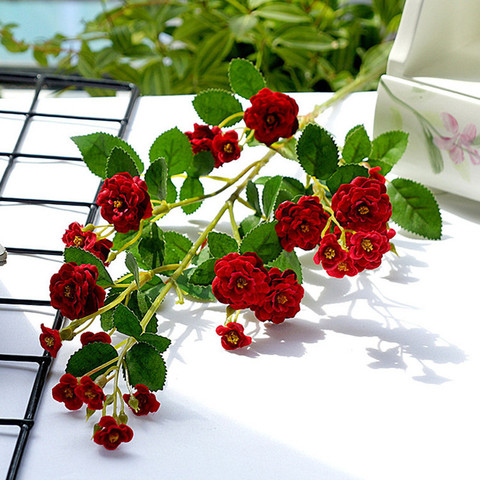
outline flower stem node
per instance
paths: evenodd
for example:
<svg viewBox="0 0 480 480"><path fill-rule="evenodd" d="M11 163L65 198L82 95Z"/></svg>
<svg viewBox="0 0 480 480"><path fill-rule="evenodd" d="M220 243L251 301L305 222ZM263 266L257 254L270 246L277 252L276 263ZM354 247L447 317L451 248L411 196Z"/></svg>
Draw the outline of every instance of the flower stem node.
<svg viewBox="0 0 480 480"><path fill-rule="evenodd" d="M155 206L153 209L153 216L156 216L168 213L170 210L170 206L166 201L162 201L160 205Z"/></svg>
<svg viewBox="0 0 480 480"><path fill-rule="evenodd" d="M69 341L73 339L75 335L73 328L69 327L62 328L59 332L60 337L62 341Z"/></svg>

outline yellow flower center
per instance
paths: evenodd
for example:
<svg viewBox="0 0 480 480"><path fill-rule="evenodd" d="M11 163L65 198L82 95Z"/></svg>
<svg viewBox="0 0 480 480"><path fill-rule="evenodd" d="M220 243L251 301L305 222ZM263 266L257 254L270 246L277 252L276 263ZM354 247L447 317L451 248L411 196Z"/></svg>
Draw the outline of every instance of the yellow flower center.
<svg viewBox="0 0 480 480"><path fill-rule="evenodd" d="M120 208L123 204L123 202L122 201L117 199L116 201L115 199L113 203L114 207L115 208Z"/></svg>
<svg viewBox="0 0 480 480"><path fill-rule="evenodd" d="M265 121L269 126L277 122L275 121L277 120L275 115L271 114L266 116Z"/></svg>
<svg viewBox="0 0 480 480"><path fill-rule="evenodd" d="M276 296L276 302L282 305L286 303L288 300L287 296L284 294L282 293Z"/></svg>
<svg viewBox="0 0 480 480"><path fill-rule="evenodd" d="M52 336L48 336L43 339L48 347L53 347L55 343L55 338Z"/></svg>
<svg viewBox="0 0 480 480"><path fill-rule="evenodd" d="M240 340L240 338L236 332L234 331L229 331L225 336L228 342L229 343L233 345L237 345Z"/></svg>
<svg viewBox="0 0 480 480"><path fill-rule="evenodd" d="M301 231L304 233L310 232L309 231L309 225L307 224L302 223L300 226Z"/></svg>
<svg viewBox="0 0 480 480"><path fill-rule="evenodd" d="M112 432L111 434L110 432L108 439L109 437L109 442L113 444L117 443L119 439L119 434L116 432Z"/></svg>
<svg viewBox="0 0 480 480"><path fill-rule="evenodd" d="M237 285L237 288L241 289L245 288L248 284L248 283L246 279L242 277L238 277L236 285Z"/></svg>
<svg viewBox="0 0 480 480"><path fill-rule="evenodd" d="M360 215L365 215L369 213L369 209L368 206L364 205L361 206L357 209L359 210L357 210Z"/></svg>
<svg viewBox="0 0 480 480"><path fill-rule="evenodd" d="M369 239L364 239L361 241L361 245L363 249L367 252L371 252L373 249L374 248L373 245Z"/></svg>
<svg viewBox="0 0 480 480"><path fill-rule="evenodd" d="M330 259L334 258L336 254L335 249L331 247L327 247L324 252L324 256L328 259Z"/></svg>
<svg viewBox="0 0 480 480"><path fill-rule="evenodd" d="M84 245L84 241L85 241L84 237L77 235L76 235L73 240L74 245L77 247L83 247Z"/></svg>
<svg viewBox="0 0 480 480"><path fill-rule="evenodd" d="M349 272L348 271L349 269L346 263L344 262L340 262L337 267L339 271Z"/></svg>
<svg viewBox="0 0 480 480"><path fill-rule="evenodd" d="M73 297L72 292L71 286L70 285L66 285L64 288L64 297L68 298L72 298Z"/></svg>
<svg viewBox="0 0 480 480"><path fill-rule="evenodd" d="M233 147L232 143L226 143L223 148L224 152L230 154L234 152L234 145Z"/></svg>

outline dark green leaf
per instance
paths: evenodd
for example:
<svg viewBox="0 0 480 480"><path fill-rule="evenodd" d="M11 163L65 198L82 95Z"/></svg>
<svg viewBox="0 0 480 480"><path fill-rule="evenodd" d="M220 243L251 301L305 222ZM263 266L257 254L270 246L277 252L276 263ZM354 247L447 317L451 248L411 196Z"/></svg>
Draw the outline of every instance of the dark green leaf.
<svg viewBox="0 0 480 480"><path fill-rule="evenodd" d="M113 318L114 324L118 331L128 336L131 336L136 338L142 334L142 328L140 324L140 321L131 309L120 303L114 310Z"/></svg>
<svg viewBox="0 0 480 480"><path fill-rule="evenodd" d="M261 216L262 214L260 203L259 194L258 190L255 184L251 181L249 181L246 187L246 191L247 199L251 206L255 209L256 215Z"/></svg>
<svg viewBox="0 0 480 480"><path fill-rule="evenodd" d="M241 221L239 228L239 232L242 238L249 232L254 228L261 222L261 218L259 216L255 215L249 215Z"/></svg>
<svg viewBox="0 0 480 480"><path fill-rule="evenodd" d="M194 155L192 163L187 167L186 172L189 177L199 177L203 175L207 175L213 170L215 161L211 152L209 151L202 151Z"/></svg>
<svg viewBox="0 0 480 480"><path fill-rule="evenodd" d="M371 151L371 143L367 133L363 125L359 125L354 127L347 133L342 154L343 159L348 163L356 163L360 162L369 156Z"/></svg>
<svg viewBox="0 0 480 480"><path fill-rule="evenodd" d="M433 195L426 187L414 181L401 178L396 178L389 183L387 189L392 205L392 220L402 228L430 239L440 239L442 232L442 221L438 205Z"/></svg>
<svg viewBox="0 0 480 480"><path fill-rule="evenodd" d="M112 249L115 250L120 250L123 246L134 238L138 233L137 231L129 231L131 232L124 233L116 232L114 237L113 240L113 244Z"/></svg>
<svg viewBox="0 0 480 480"><path fill-rule="evenodd" d="M125 264L127 268L133 275L138 287L140 285L139 272L139 268L135 258L131 252L127 251L126 253Z"/></svg>
<svg viewBox="0 0 480 480"><path fill-rule="evenodd" d="M325 179L332 175L337 168L338 158L338 150L332 138L328 132L320 126L313 124L308 124L304 130L297 144L297 154L299 161L306 173L320 179Z"/></svg>
<svg viewBox="0 0 480 480"><path fill-rule="evenodd" d="M275 230L275 226L276 222L271 222L267 223L262 223L248 232L243 239L240 248L240 253L253 252L257 253L258 255L265 263L274 260L281 253L282 248Z"/></svg>
<svg viewBox="0 0 480 480"><path fill-rule="evenodd" d="M167 350L167 349L171 343L171 340L165 337L152 333L142 333L138 339L139 341L150 345L155 348L157 352L162 353Z"/></svg>
<svg viewBox="0 0 480 480"><path fill-rule="evenodd" d="M177 192L176 188L174 184L170 178L168 178L167 181L167 194L166 199L167 203L172 203L176 202L177 196Z"/></svg>
<svg viewBox="0 0 480 480"><path fill-rule="evenodd" d="M72 355L68 361L66 367L66 373L69 373L76 377L81 377L98 367L118 357L116 349L110 344L98 342L94 342L84 346ZM106 367L89 376L93 379L106 371L109 367Z"/></svg>
<svg viewBox="0 0 480 480"><path fill-rule="evenodd" d="M359 177L368 177L369 175L368 169L359 165L351 164L349 165L341 166L332 176L327 179L326 183L332 195L336 192L341 185L350 183L354 178Z"/></svg>
<svg viewBox="0 0 480 480"><path fill-rule="evenodd" d="M227 234L216 232L210 232L208 236L208 244L211 255L216 258L221 258L230 253L238 251L238 245L235 239Z"/></svg>
<svg viewBox="0 0 480 480"><path fill-rule="evenodd" d="M265 183L262 196L263 211L267 219L270 219L271 215L274 210L282 182L282 177L278 175L271 178Z"/></svg>
<svg viewBox="0 0 480 480"><path fill-rule="evenodd" d="M205 74L209 72L225 58L231 49L234 41L233 36L228 28L224 28L206 37L203 42L200 43L194 57L193 68L196 75L205 78Z"/></svg>
<svg viewBox="0 0 480 480"><path fill-rule="evenodd" d="M294 251L288 252L283 250L279 256L274 260L267 265L269 267L276 267L283 271L287 269L291 269L295 272L297 276L297 280L300 284L303 282L302 267L297 255Z"/></svg>
<svg viewBox="0 0 480 480"><path fill-rule="evenodd" d="M168 173L170 176L182 173L192 163L193 155L191 145L187 136L176 127L175 127L161 134L153 143L150 149L149 154L150 161L154 162L161 157L165 158L166 163L168 167Z"/></svg>
<svg viewBox="0 0 480 480"><path fill-rule="evenodd" d="M400 131L390 131L382 134L373 140L372 147L372 151L369 160L370 167L380 166L382 169L381 174L386 175L403 155L407 147L408 141L408 133Z"/></svg>
<svg viewBox="0 0 480 480"><path fill-rule="evenodd" d="M105 133L95 133L91 134L71 137L79 149L88 168L96 175L104 179L108 159L114 147L120 147L128 153L133 160L139 172L143 172L143 164L138 155L130 145L121 139L112 135Z"/></svg>
<svg viewBox="0 0 480 480"><path fill-rule="evenodd" d="M203 186L201 182L198 178L194 177L187 177L184 181L180 190L180 200L190 199L204 195L204 190ZM187 214L190 214L194 212L200 207L202 202L198 200L198 202L182 206L182 210Z"/></svg>
<svg viewBox="0 0 480 480"><path fill-rule="evenodd" d="M100 259L91 253L79 248L71 246L73 247L66 247L64 253L64 258L66 263L74 262L78 265L87 264L93 265L97 267L98 273L97 284L103 287L113 284L113 280Z"/></svg>
<svg viewBox="0 0 480 480"><path fill-rule="evenodd" d="M161 157L151 163L145 174L145 181L147 185L150 196L155 199L161 200L165 200L167 196L167 190L168 168L165 159Z"/></svg>
<svg viewBox="0 0 480 480"><path fill-rule="evenodd" d="M103 330L107 332L114 327L113 320L113 315L114 309L112 308L101 314L101 326ZM116 299L121 293L116 289L111 289L108 293L105 299L105 306L106 306Z"/></svg>
<svg viewBox="0 0 480 480"><path fill-rule="evenodd" d="M165 383L166 373L166 365L160 353L152 346L146 343L137 343L126 353L125 360L128 372L128 377L130 385L134 386L138 384L144 384L150 391L155 391L163 389Z"/></svg>
<svg viewBox="0 0 480 480"><path fill-rule="evenodd" d="M190 282L196 285L210 285L215 277L214 269L217 259L213 258L208 260L207 260L199 265L194 271L190 277Z"/></svg>
<svg viewBox="0 0 480 480"><path fill-rule="evenodd" d="M205 286L192 284L189 280L190 274L191 276L195 269L188 269L177 279L177 283L184 292L188 295L198 300L206 301L215 303L216 299L212 292L211 285Z"/></svg>
<svg viewBox="0 0 480 480"><path fill-rule="evenodd" d="M210 125L218 125L224 120L234 114L244 112L241 104L233 95L226 91L222 90L216 90L212 89L203 92L196 95L193 101L193 105L200 118L206 123ZM240 115L229 122L224 126L228 127L234 125L242 119Z"/></svg>
<svg viewBox="0 0 480 480"><path fill-rule="evenodd" d="M108 158L106 167L105 176L106 178L110 178L117 173L121 173L125 172L129 173L132 177L139 176L139 172L132 158L123 148L116 146L112 150Z"/></svg>
<svg viewBox="0 0 480 480"><path fill-rule="evenodd" d="M148 284L142 287L142 291L140 292L136 291L131 294L128 301L128 307L135 315L138 319L142 319L152 304L154 299L149 298L151 293L155 298L159 291L164 285L162 281L158 277L154 277L153 281L148 282ZM145 330L149 332L157 332L157 317L154 315L149 322ZM155 286L149 286L156 282L161 282Z"/></svg>
<svg viewBox="0 0 480 480"><path fill-rule="evenodd" d="M180 263L189 251L193 244L188 238L181 234L173 231L164 231L165 245L165 257L164 264L173 264Z"/></svg>
<svg viewBox="0 0 480 480"><path fill-rule="evenodd" d="M136 255L137 260L142 268L149 270L162 266L165 253L165 244L162 230L154 223L148 225L144 230L138 245L138 255Z"/></svg>
<svg viewBox="0 0 480 480"><path fill-rule="evenodd" d="M251 62L245 59L236 58L230 62L229 71L229 79L232 90L242 97L248 99L266 86L263 76Z"/></svg>

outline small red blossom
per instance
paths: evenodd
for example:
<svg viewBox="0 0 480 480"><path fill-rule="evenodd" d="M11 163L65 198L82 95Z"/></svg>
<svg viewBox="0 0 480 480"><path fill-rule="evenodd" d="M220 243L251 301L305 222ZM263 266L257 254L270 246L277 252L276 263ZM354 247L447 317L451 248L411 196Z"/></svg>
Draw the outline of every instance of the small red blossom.
<svg viewBox="0 0 480 480"><path fill-rule="evenodd" d="M59 402L64 403L66 408L70 410L77 410L82 407L83 401L75 393L75 389L78 385L78 381L76 377L66 372L60 379L59 383L53 387L52 391L52 395L55 400Z"/></svg>
<svg viewBox="0 0 480 480"><path fill-rule="evenodd" d="M90 252L99 258L105 263L113 243L107 239L97 240L97 236L94 232L90 231L83 232L82 228L84 227L77 222L73 222L69 226L62 237L62 240L67 247L72 246L78 247Z"/></svg>
<svg viewBox="0 0 480 480"><path fill-rule="evenodd" d="M276 324L282 323L287 318L292 318L297 314L300 309L300 303L304 294L304 289L297 281L297 277L294 271L289 269L282 271L275 267L269 270L269 292L262 304L253 308L257 318L262 321L270 321Z"/></svg>
<svg viewBox="0 0 480 480"><path fill-rule="evenodd" d="M238 135L236 131L230 130L223 134L220 132L214 136L211 145L211 149L215 162L214 167L217 168L226 163L230 162L239 158L241 153L238 143Z"/></svg>
<svg viewBox="0 0 480 480"><path fill-rule="evenodd" d="M318 198L314 196L304 196L299 199L297 203L286 201L280 204L275 213L276 218L278 222L275 226L276 233L284 250L290 252L296 247L306 250L310 250L316 247L321 241L321 235L327 223L329 216L324 210Z"/></svg>
<svg viewBox="0 0 480 480"><path fill-rule="evenodd" d="M193 153L196 154L202 151L212 151L212 141L216 135L220 133L221 131L219 127L215 126L211 128L207 125L201 125L194 123L194 132L188 131L184 133L188 138L191 144Z"/></svg>
<svg viewBox="0 0 480 480"><path fill-rule="evenodd" d="M269 290L268 279L268 274L261 260L255 252L246 252L245 254L231 253L216 261L214 269L216 276L213 281L212 286L213 293L218 300L223 303L228 304L235 310L251 307L261 304Z"/></svg>
<svg viewBox="0 0 480 480"><path fill-rule="evenodd" d="M96 283L98 276L98 270L96 266L92 265L78 265L74 262L70 262L63 265L58 272L51 277L50 284L50 291L51 305L55 308L59 309L64 316L70 319L77 319L93 313L103 306L105 297L105 290Z"/></svg>
<svg viewBox="0 0 480 480"><path fill-rule="evenodd" d="M135 415L140 416L145 415L156 412L159 408L160 404L157 400L154 394L150 392L146 386L138 383L135 387L136 391L133 395L138 402L138 409L133 409L129 403L131 396L130 394L124 394L123 399L132 410Z"/></svg>
<svg viewBox="0 0 480 480"><path fill-rule="evenodd" d="M85 376L80 379L79 385L75 389L75 394L86 404L89 409L94 410L99 410L103 408L103 403L106 397L101 387L96 384L90 377Z"/></svg>
<svg viewBox="0 0 480 480"><path fill-rule="evenodd" d="M299 109L297 104L294 99L289 96L282 93L273 92L267 88L263 88L255 95L250 98L251 107L247 108L244 114L244 120L247 128L255 130L254 136L260 142L270 145L281 138L290 138L297 130L299 125L297 117Z"/></svg>
<svg viewBox="0 0 480 480"><path fill-rule="evenodd" d="M137 176L133 177L128 172L123 172L106 179L97 197L97 203L101 208L101 216L113 225L116 231L122 233L126 233L132 230L138 231L141 220L152 216L152 206L145 182Z"/></svg>
<svg viewBox="0 0 480 480"><path fill-rule="evenodd" d="M97 425L98 425L99 430L94 433L93 440L99 445L103 445L108 450L115 450L122 442L130 442L133 437L133 430L128 426L124 424L118 424L114 418L110 416L103 416Z"/></svg>
<svg viewBox="0 0 480 480"><path fill-rule="evenodd" d="M359 270L368 269L374 269L380 266L383 254L390 250L390 240L395 234L395 230L391 229L386 232L378 232L374 231L366 232L358 232L350 236L348 243L350 256L354 261L356 266Z"/></svg>
<svg viewBox="0 0 480 480"><path fill-rule="evenodd" d="M327 270L334 268L337 264L346 259L348 252L342 248L338 241L337 237L334 233L330 233L325 235L322 239L318 250L313 259L316 264L322 264L323 268Z"/></svg>
<svg viewBox="0 0 480 480"><path fill-rule="evenodd" d="M41 328L42 332L40 335L40 343L42 347L51 354L51 356L55 358L57 354L59 349L61 348L62 344L61 338L58 330L48 328L41 324Z"/></svg>
<svg viewBox="0 0 480 480"><path fill-rule="evenodd" d="M326 273L330 276L338 278L342 278L346 275L352 277L358 274L359 270L355 264L354 260L349 256L338 263L332 268L326 269Z"/></svg>
<svg viewBox="0 0 480 480"><path fill-rule="evenodd" d="M235 322L229 322L226 326L220 325L216 328L216 333L222 337L221 340L222 347L226 350L233 350L244 347L250 345L252 341L252 337L244 335L244 328L242 325Z"/></svg>
<svg viewBox="0 0 480 480"><path fill-rule="evenodd" d="M372 174L370 178L361 177L357 177L348 184L342 184L332 198L331 205L337 219L345 228L354 230L373 231L382 231L386 229L386 222L390 219L392 212L392 207L384 183L384 179L377 171L372 169Z"/></svg>
<svg viewBox="0 0 480 480"><path fill-rule="evenodd" d="M110 344L111 342L111 337L105 332L101 332L95 333L87 331L87 332L82 333L80 339L82 345L84 346L90 343L100 342L101 343L106 343Z"/></svg>

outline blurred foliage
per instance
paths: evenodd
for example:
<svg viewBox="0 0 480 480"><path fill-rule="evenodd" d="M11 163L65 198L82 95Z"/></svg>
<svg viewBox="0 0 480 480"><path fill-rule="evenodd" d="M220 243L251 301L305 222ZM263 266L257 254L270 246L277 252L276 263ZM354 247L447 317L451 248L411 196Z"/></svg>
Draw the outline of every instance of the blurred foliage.
<svg viewBox="0 0 480 480"><path fill-rule="evenodd" d="M375 88L379 74L384 70L391 42L397 30L405 0L373 0L369 1L329 0L287 0L281 1L259 0L127 0L120 5L104 0L103 13L85 24L84 30L76 38L68 38L60 34L40 43L30 44L14 37L15 24L0 24L0 39L2 46L12 52L31 51L38 64L43 67L55 67L59 73L78 74L90 78L109 78L138 84L142 94L180 94L195 93L206 88L228 88L226 77L229 61L239 57L248 59L261 69L270 88L279 91L335 91L350 83L362 70L367 71L366 61L373 62L379 73L366 87Z"/></svg>

